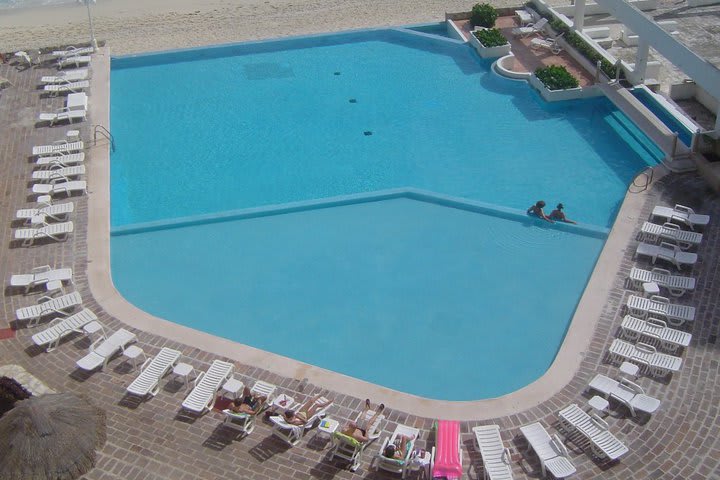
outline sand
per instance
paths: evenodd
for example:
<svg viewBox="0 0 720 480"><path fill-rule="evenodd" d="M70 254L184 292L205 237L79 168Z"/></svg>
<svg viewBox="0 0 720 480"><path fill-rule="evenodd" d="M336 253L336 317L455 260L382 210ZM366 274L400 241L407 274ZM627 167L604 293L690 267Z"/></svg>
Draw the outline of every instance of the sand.
<svg viewBox="0 0 720 480"><path fill-rule="evenodd" d="M119 55L207 45L363 28L441 21L445 19L445 12L460 12L469 10L474 2L453 0L100 0L91 6L96 39L105 41L111 54ZM87 10L83 3L62 6L16 10L5 10L0 13L0 51L35 50L40 48L72 44L89 41L89 32ZM520 5L522 0L496 0L492 3L497 6Z"/></svg>

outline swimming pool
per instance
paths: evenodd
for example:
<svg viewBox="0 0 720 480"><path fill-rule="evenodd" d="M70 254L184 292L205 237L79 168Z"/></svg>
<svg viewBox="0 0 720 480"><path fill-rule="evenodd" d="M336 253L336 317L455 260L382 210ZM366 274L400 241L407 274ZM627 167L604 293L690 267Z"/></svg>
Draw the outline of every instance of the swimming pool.
<svg viewBox="0 0 720 480"><path fill-rule="evenodd" d="M654 94L645 87L631 88L630 92L664 124L673 132L677 133L680 140L687 146L691 146L693 135L696 128L691 128L669 111L668 109L673 107L663 105L656 94Z"/></svg>
<svg viewBox="0 0 720 480"><path fill-rule="evenodd" d="M402 29L357 32L113 59L111 76L111 122L118 149L112 155L112 272L114 284L128 300L152 314L217 335L415 395L454 400L490 398L514 391L542 375L552 362L633 174L656 160L631 125L617 120L619 112L604 98L547 105L526 84L499 79L471 49L458 42ZM580 228L542 225L522 213L539 197L569 205L568 215L584 222Z"/></svg>

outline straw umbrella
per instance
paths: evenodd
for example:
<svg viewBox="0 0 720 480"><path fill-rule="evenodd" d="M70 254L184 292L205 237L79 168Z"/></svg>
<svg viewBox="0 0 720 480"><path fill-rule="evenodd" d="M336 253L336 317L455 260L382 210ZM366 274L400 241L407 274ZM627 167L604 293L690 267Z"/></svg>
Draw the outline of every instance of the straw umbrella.
<svg viewBox="0 0 720 480"><path fill-rule="evenodd" d="M105 412L91 404L86 400L68 392L58 394L49 394L20 401L0 419L0 478L4 480L69 480L77 478L92 468L95 460L95 451L105 443Z"/></svg>

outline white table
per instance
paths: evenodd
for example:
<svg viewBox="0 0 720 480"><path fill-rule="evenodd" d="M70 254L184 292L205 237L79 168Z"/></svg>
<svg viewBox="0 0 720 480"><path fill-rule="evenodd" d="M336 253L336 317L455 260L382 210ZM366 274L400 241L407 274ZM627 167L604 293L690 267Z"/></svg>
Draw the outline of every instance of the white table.
<svg viewBox="0 0 720 480"><path fill-rule="evenodd" d="M608 401L602 397L598 396L594 396L588 401L588 405L593 409L601 413L607 413L609 405Z"/></svg>
<svg viewBox="0 0 720 480"><path fill-rule="evenodd" d="M320 421L317 430L316 437L326 438L332 441L333 435L340 425L338 421L334 419L329 418L325 418Z"/></svg>
<svg viewBox="0 0 720 480"><path fill-rule="evenodd" d="M431 474L430 469L431 459L432 453L425 450L416 450L412 456L408 467L410 471L420 471L423 479L429 479Z"/></svg>
<svg viewBox="0 0 720 480"><path fill-rule="evenodd" d="M67 106L66 104L68 110L87 110L88 102L88 98L86 94L81 92L82 93L72 93L67 96Z"/></svg>
<svg viewBox="0 0 720 480"><path fill-rule="evenodd" d="M83 330L85 334L86 334L90 337L97 332L101 332L102 338L105 338L105 335L103 327L98 321L92 321L83 326Z"/></svg>
<svg viewBox="0 0 720 480"><path fill-rule="evenodd" d="M237 399L239 393L244 387L243 382L232 377L222 386L221 392L221 396L225 397L225 393L231 394L233 399Z"/></svg>
<svg viewBox="0 0 720 480"><path fill-rule="evenodd" d="M189 386L189 376L194 372L194 368L190 365L185 363L179 362L173 369L172 373L176 376L182 378L185 384L186 388Z"/></svg>
<svg viewBox="0 0 720 480"><path fill-rule="evenodd" d="M646 296L659 295L660 293L659 285L655 282L645 282L642 286L644 292Z"/></svg>
<svg viewBox="0 0 720 480"><path fill-rule="evenodd" d="M520 23L521 26L524 26L533 21L533 19L532 15L525 10L515 10L515 14L518 16Z"/></svg>
<svg viewBox="0 0 720 480"><path fill-rule="evenodd" d="M146 359L144 352L142 348L136 345L131 345L123 350L123 356L127 360L131 361L133 365L133 369L137 369L137 361L138 357L142 356L144 360Z"/></svg>
<svg viewBox="0 0 720 480"><path fill-rule="evenodd" d="M271 406L271 411L275 412L279 409L286 410L292 408L295 403L294 399L286 394L283 393L279 395L272 401Z"/></svg>
<svg viewBox="0 0 720 480"><path fill-rule="evenodd" d="M620 365L619 369L621 372L632 377L635 379L639 376L639 366L635 364L628 362L624 362Z"/></svg>

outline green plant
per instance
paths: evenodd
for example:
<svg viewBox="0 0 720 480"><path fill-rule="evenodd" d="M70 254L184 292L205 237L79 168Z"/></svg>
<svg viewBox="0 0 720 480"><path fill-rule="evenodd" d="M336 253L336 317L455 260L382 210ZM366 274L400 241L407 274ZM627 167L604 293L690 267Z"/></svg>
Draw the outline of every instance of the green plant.
<svg viewBox="0 0 720 480"><path fill-rule="evenodd" d="M587 59L594 65L599 61L601 62L601 70L610 78L614 78L616 74L616 67L601 55L587 43L584 39L574 32L562 21L547 16L551 28L558 33L565 33L564 37L567 43Z"/></svg>
<svg viewBox="0 0 720 480"><path fill-rule="evenodd" d="M534 72L537 78L550 90L562 90L576 88L579 86L578 80L567 70L565 66L555 65L550 65L550 66L539 68Z"/></svg>
<svg viewBox="0 0 720 480"><path fill-rule="evenodd" d="M479 26L489 28L494 27L498 14L495 8L489 4L485 3L483 4L477 4L473 6L470 19L473 26Z"/></svg>
<svg viewBox="0 0 720 480"><path fill-rule="evenodd" d="M503 35L498 28L491 28L493 29L479 30L472 32L484 47L493 47L505 45L509 42L507 40Z"/></svg>

